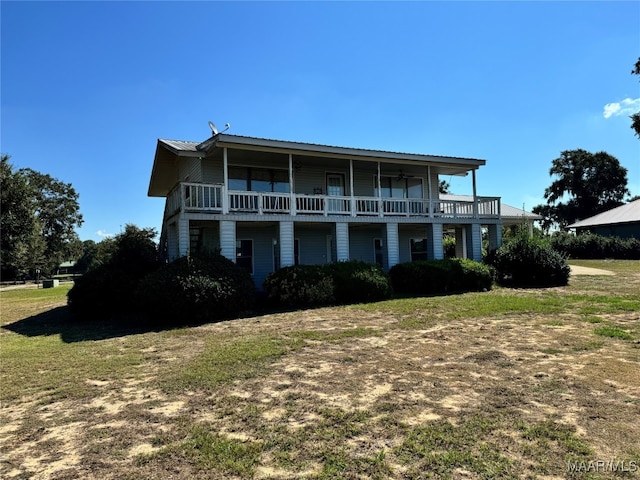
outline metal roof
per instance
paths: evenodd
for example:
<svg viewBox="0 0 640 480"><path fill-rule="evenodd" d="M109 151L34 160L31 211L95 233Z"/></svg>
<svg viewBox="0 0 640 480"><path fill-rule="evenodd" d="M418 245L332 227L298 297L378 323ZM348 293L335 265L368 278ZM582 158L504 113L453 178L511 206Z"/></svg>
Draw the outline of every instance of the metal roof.
<svg viewBox="0 0 640 480"><path fill-rule="evenodd" d="M627 223L640 222L640 199L634 201L579 221L566 227L568 228L575 228Z"/></svg>
<svg viewBox="0 0 640 480"><path fill-rule="evenodd" d="M215 145L225 146L227 145L260 147L287 150L293 150L298 152L311 154L315 153L372 158L403 160L410 160L461 163L477 167L487 164L485 160L472 158L421 154L336 146L292 141L287 141L245 136L224 134L220 133L200 143L196 142L179 140L159 139L159 142L168 147L176 153L185 152L199 152L207 150Z"/></svg>

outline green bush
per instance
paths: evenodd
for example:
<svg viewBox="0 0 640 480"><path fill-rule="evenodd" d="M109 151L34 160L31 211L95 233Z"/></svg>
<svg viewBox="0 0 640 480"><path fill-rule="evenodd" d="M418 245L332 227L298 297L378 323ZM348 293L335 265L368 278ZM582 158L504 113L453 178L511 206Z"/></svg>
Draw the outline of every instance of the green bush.
<svg viewBox="0 0 640 480"><path fill-rule="evenodd" d="M484 264L467 259L453 258L454 259L433 260L410 262L398 264L391 268L389 273L394 290L400 293L411 294L439 294L464 291L479 291L488 290L492 287L493 277L491 268Z"/></svg>
<svg viewBox="0 0 640 480"><path fill-rule="evenodd" d="M187 257L183 257L163 266L143 279L136 291L143 313L152 320L179 325L215 321L236 317L242 312L252 308L255 300L255 287L250 275L243 269L219 254L205 253Z"/></svg>
<svg viewBox="0 0 640 480"><path fill-rule="evenodd" d="M567 257L583 259L631 259L636 260L640 259L640 240L635 238L630 238L624 239L617 237L607 237L588 233L575 235L564 232L559 232L551 237L550 242L552 248Z"/></svg>
<svg viewBox="0 0 640 480"><path fill-rule="evenodd" d="M391 285L389 277L379 265L367 263L362 261L353 260L345 262L335 262L324 266L324 268L329 274L332 277L335 289L334 295L337 303L343 304L372 302L390 298L392 291Z"/></svg>
<svg viewBox="0 0 640 480"><path fill-rule="evenodd" d="M489 261L496 269L498 283L516 286L562 286L568 283L570 268L567 263L565 256L556 251L547 243L541 240L530 238L524 234L505 244L494 252Z"/></svg>
<svg viewBox="0 0 640 480"><path fill-rule="evenodd" d="M264 289L268 299L274 304L287 307L305 307L336 304L345 304L377 301L390 298L392 291L389 277L379 266L360 261L350 261L346 262L336 262L324 265L310 265L285 267L268 275L263 284Z"/></svg>
<svg viewBox="0 0 640 480"><path fill-rule="evenodd" d="M307 307L334 304L335 302L333 277L320 265L299 265L286 267L268 275L263 283L263 288L269 301L277 305L285 307Z"/></svg>
<svg viewBox="0 0 640 480"><path fill-rule="evenodd" d="M148 274L158 268L159 264L157 260L156 249L153 239L156 234L153 228L141 229L133 225L126 225L124 232L116 236L113 241L113 253L107 262L79 277L74 280L74 285L68 293L68 305L71 312L76 318L89 320L137 312L138 304L135 294L136 289L140 281Z"/></svg>

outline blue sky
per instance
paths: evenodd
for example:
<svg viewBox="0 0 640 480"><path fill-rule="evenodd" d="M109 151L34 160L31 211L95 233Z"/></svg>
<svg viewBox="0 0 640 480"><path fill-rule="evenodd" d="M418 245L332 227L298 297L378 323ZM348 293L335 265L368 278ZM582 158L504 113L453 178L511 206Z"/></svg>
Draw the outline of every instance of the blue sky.
<svg viewBox="0 0 640 480"><path fill-rule="evenodd" d="M146 196L157 138L203 141L209 136L208 119L221 127L229 121L232 134L344 146L487 159L477 176L478 194L502 196L504 202L528 210L542 202L544 189L552 183L547 171L561 151L580 148L611 153L627 168L631 194L640 196L640 141L630 128L629 114L640 109L640 78L629 73L640 54L640 2L229 2L0 2L1 27L1 151L11 155L15 167L31 167L73 184L80 195L80 205L85 221L78 234L84 240L117 233L127 223L160 229L164 200ZM471 179L443 178L451 182L453 194L471 193Z"/></svg>

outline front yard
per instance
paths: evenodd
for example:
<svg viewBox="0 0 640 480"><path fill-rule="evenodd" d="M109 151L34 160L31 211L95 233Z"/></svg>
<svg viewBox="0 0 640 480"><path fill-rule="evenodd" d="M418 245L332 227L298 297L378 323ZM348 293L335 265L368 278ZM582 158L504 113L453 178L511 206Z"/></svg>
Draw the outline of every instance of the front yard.
<svg viewBox="0 0 640 480"><path fill-rule="evenodd" d="M1 398L0 419L1 477L46 479L231 478L583 478L640 477L640 261L580 262L576 264L614 271L610 276L572 276L568 287L530 290L497 288L490 292L426 298L393 300L379 303L274 314L176 330L131 329L99 323L75 324L67 320L65 289L1 291L2 325L0 332Z"/></svg>

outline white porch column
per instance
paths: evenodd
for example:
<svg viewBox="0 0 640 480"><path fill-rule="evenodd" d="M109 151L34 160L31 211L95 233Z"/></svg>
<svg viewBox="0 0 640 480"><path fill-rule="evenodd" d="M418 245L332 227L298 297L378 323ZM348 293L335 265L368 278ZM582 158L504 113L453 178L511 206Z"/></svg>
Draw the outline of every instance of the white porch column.
<svg viewBox="0 0 640 480"><path fill-rule="evenodd" d="M427 258L439 260L444 258L443 235L443 228L442 224L436 223L432 224L427 224Z"/></svg>
<svg viewBox="0 0 640 480"><path fill-rule="evenodd" d="M180 215L177 222L178 226L178 256L181 257L186 256L189 252L190 242L189 221L184 215Z"/></svg>
<svg viewBox="0 0 640 480"><path fill-rule="evenodd" d="M235 263L236 261L236 221L222 220L219 222L221 255L229 259Z"/></svg>
<svg viewBox="0 0 640 480"><path fill-rule="evenodd" d="M476 178L476 171L474 168L472 171L472 177L473 199L473 218L478 218L478 201L477 197Z"/></svg>
<svg viewBox="0 0 640 480"><path fill-rule="evenodd" d="M296 204L294 184L293 169L293 154L289 154L289 177L290 199L290 215L297 215L296 208Z"/></svg>
<svg viewBox="0 0 640 480"><path fill-rule="evenodd" d="M229 214L229 197L228 192L229 188L228 170L228 156L227 147L223 147L223 184L224 184L222 192L222 214Z"/></svg>
<svg viewBox="0 0 640 480"><path fill-rule="evenodd" d="M335 224L336 236L336 241L337 261L347 261L350 259L349 254L349 224L341 222Z"/></svg>
<svg viewBox="0 0 640 480"><path fill-rule="evenodd" d="M281 221L279 224L279 237L280 259L280 267L294 266L295 262L294 241L294 223L291 221Z"/></svg>
<svg viewBox="0 0 640 480"><path fill-rule="evenodd" d="M482 261L482 235L481 226L479 223L475 223L466 227L467 235L467 250L470 255L470 259L480 262Z"/></svg>
<svg viewBox="0 0 640 480"><path fill-rule="evenodd" d="M386 242L388 265L389 269L395 265L399 263L399 244L398 223L386 223Z"/></svg>
<svg viewBox="0 0 640 480"><path fill-rule="evenodd" d="M433 217L433 207L432 188L431 171L431 167L429 164L427 167L428 198L429 202L429 208L428 206L429 213L429 217Z"/></svg>
<svg viewBox="0 0 640 480"><path fill-rule="evenodd" d="M350 173L350 194L351 198L350 203L351 207L351 216L356 216L356 202L354 194L354 176L353 163L353 159L349 159Z"/></svg>
<svg viewBox="0 0 640 480"><path fill-rule="evenodd" d="M379 212L378 213L380 217L383 217L384 215L382 199L381 184L381 171L380 162L377 162L377 176L378 198L378 208Z"/></svg>
<svg viewBox="0 0 640 480"><path fill-rule="evenodd" d="M502 230L501 225L497 225L490 225L488 226L489 248L489 252L498 248L502 245Z"/></svg>

